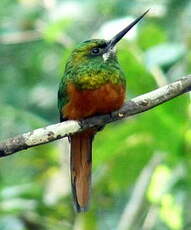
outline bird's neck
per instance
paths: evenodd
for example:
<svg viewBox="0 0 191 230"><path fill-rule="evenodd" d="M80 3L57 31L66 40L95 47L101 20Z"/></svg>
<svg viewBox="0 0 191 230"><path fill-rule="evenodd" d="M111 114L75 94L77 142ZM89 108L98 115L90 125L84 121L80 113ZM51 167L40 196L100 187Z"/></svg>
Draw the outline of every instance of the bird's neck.
<svg viewBox="0 0 191 230"><path fill-rule="evenodd" d="M83 65L79 65L78 68L74 68L72 69L72 73L73 77L71 77L71 81L75 84L77 88L82 89L94 89L98 88L107 83L118 84L122 83L123 78L123 74L119 66L118 62L114 60L115 61L95 63L86 63Z"/></svg>

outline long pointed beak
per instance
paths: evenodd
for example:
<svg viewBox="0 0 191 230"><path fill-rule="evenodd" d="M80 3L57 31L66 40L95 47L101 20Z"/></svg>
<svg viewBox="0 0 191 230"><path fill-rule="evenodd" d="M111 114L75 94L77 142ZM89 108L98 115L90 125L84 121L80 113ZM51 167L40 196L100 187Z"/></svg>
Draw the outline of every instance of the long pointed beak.
<svg viewBox="0 0 191 230"><path fill-rule="evenodd" d="M109 41L107 46L106 49L108 51L112 49L118 42L119 41L123 38L126 33L133 27L147 14L150 9L149 8L146 12L136 19L121 31L117 34Z"/></svg>

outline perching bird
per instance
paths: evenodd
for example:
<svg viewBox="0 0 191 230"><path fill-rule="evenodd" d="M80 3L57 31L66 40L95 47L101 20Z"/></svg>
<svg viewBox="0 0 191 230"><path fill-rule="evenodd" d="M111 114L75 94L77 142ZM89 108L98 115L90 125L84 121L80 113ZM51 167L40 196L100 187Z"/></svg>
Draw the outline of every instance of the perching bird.
<svg viewBox="0 0 191 230"><path fill-rule="evenodd" d="M143 18L148 11L148 9L146 12L135 20L129 25L116 35L109 41L98 39L93 39L80 43L73 51L65 67L64 75L60 83L58 94L58 106L60 114L60 120L62 121L70 119L79 120L95 115L109 113L120 108L124 104L126 84L124 75L117 60L114 48L118 41L137 23ZM81 132L70 135L71 151L71 181L75 207L78 212L85 211L88 205L90 191L91 177L92 142L95 135L98 130L95 127Z"/></svg>

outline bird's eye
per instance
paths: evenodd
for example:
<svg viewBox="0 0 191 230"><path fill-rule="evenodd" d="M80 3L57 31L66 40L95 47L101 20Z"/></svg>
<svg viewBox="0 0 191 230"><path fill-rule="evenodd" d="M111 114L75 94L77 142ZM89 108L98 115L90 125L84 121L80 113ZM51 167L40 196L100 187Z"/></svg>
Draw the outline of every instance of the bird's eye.
<svg viewBox="0 0 191 230"><path fill-rule="evenodd" d="M93 48L91 51L91 53L95 55L100 53L100 48Z"/></svg>

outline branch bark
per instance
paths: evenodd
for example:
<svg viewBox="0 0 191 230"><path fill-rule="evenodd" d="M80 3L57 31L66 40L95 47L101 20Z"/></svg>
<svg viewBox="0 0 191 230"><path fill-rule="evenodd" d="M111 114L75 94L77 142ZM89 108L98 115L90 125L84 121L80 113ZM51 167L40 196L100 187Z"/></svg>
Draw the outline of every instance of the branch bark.
<svg viewBox="0 0 191 230"><path fill-rule="evenodd" d="M159 105L191 90L191 74L167 85L157 89L145 94L141 95L130 100L120 109L109 114L102 115L93 117L80 121L76 121L70 120L60 123L37 129L27 133L22 134L12 138L6 140L0 143L0 158L28 148L39 145L54 141L62 138L74 133L93 127L106 125L108 123L128 117L151 109Z"/></svg>

